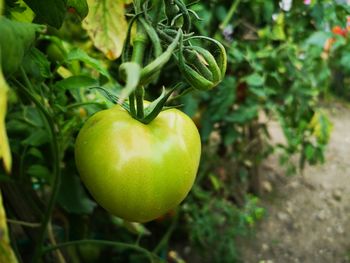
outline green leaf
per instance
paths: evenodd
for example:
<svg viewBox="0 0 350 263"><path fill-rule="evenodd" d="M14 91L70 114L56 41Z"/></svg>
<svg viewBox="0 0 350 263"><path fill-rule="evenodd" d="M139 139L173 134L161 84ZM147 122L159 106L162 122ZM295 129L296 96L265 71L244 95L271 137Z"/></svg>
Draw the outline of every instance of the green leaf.
<svg viewBox="0 0 350 263"><path fill-rule="evenodd" d="M73 9L77 14L80 18L80 19L84 19L88 14L89 10L86 0L68 0L67 5L68 9Z"/></svg>
<svg viewBox="0 0 350 263"><path fill-rule="evenodd" d="M27 170L27 174L33 177L40 179L44 179L49 181L51 177L51 174L49 170L46 166L40 165L35 164L35 165L30 166Z"/></svg>
<svg viewBox="0 0 350 263"><path fill-rule="evenodd" d="M27 155L29 155L36 158L37 159L42 161L44 160L44 156L43 152L38 149L39 148L32 147L28 150Z"/></svg>
<svg viewBox="0 0 350 263"><path fill-rule="evenodd" d="M61 206L69 213L84 214L91 214L93 210L96 207L96 203L89 199L79 179L79 177L71 173L62 173L62 180L60 189L58 197L58 201Z"/></svg>
<svg viewBox="0 0 350 263"><path fill-rule="evenodd" d="M2 66L4 74L11 74L18 70L21 64L25 54L27 53L35 39L35 33L43 29L43 27L35 24L12 21L4 17L0 17L0 48L3 55L1 61Z"/></svg>
<svg viewBox="0 0 350 263"><path fill-rule="evenodd" d="M150 123L153 119L155 119L162 110L169 97L170 97L173 92L177 87L176 86L170 90L166 92L164 87L163 90L160 96L146 107L145 110L145 117L141 120L140 121L146 124Z"/></svg>
<svg viewBox="0 0 350 263"><path fill-rule="evenodd" d="M309 45L314 45L319 47L322 48L324 47L325 43L330 36L331 38L331 34L324 32L315 32L306 40L306 44Z"/></svg>
<svg viewBox="0 0 350 263"><path fill-rule="evenodd" d="M99 87L100 85L99 81L96 79L86 76L73 76L57 82L56 82L55 86L58 88L66 90L70 90L82 88L92 88Z"/></svg>
<svg viewBox="0 0 350 263"><path fill-rule="evenodd" d="M340 63L344 69L348 72L350 72L350 53L346 52L345 51L343 56L341 56Z"/></svg>
<svg viewBox="0 0 350 263"><path fill-rule="evenodd" d="M67 0L45 0L44 2L40 0L24 0L25 3L33 10L36 15L35 20L39 23L47 24L52 26L56 28L60 28L62 24L66 14L67 8L66 3L67 5Z"/></svg>
<svg viewBox="0 0 350 263"><path fill-rule="evenodd" d="M83 27L88 33L96 48L102 51L108 59L113 60L118 58L121 54L126 35L127 29L128 27L124 12L124 0L87 0L88 5L90 12L83 22Z"/></svg>
<svg viewBox="0 0 350 263"><path fill-rule="evenodd" d="M217 178L217 176L213 174L209 174L209 176L212 186L213 187L215 191L219 191L221 189L222 185L221 181Z"/></svg>
<svg viewBox="0 0 350 263"><path fill-rule="evenodd" d="M21 22L26 22L31 23L33 20L35 16L34 12L28 6L24 1L25 0L10 0L13 1L15 6L9 6L6 2L7 6L6 11L10 14L6 17L12 18L10 19L13 20Z"/></svg>
<svg viewBox="0 0 350 263"><path fill-rule="evenodd" d="M236 99L236 87L237 85L236 78L232 77L233 76L229 76L223 80L212 99L210 102L210 109L211 109L210 113L212 120L217 121L221 120L227 113L229 111Z"/></svg>
<svg viewBox="0 0 350 263"><path fill-rule="evenodd" d="M36 147L44 144L50 141L50 138L48 134L45 130L41 129L32 132L30 136L25 139L22 143L24 145L36 146Z"/></svg>
<svg viewBox="0 0 350 263"><path fill-rule="evenodd" d="M225 121L235 123L243 124L257 117L258 112L258 108L257 105L253 105L250 107L243 107L243 106L238 109L225 117L224 118Z"/></svg>
<svg viewBox="0 0 350 263"><path fill-rule="evenodd" d="M285 23L284 17L284 13L280 12L282 13L279 13L276 19L276 21L273 27L272 28L272 34L271 36L273 40L280 40L282 41L286 39L286 36L284 28L285 24L284 21Z"/></svg>
<svg viewBox="0 0 350 263"><path fill-rule="evenodd" d="M86 52L81 49L77 48L75 48L68 53L67 58L68 61L77 60L81 61L85 63L93 68L101 74L109 79L111 79L111 77L108 71L104 65L98 60L89 56Z"/></svg>
<svg viewBox="0 0 350 263"><path fill-rule="evenodd" d="M304 150L305 154L306 157L308 161L312 161L314 158L315 153L315 149L311 144L307 144Z"/></svg>
<svg viewBox="0 0 350 263"><path fill-rule="evenodd" d="M262 77L261 75L257 73L254 73L250 75L245 78L246 81L248 85L253 86L261 86L265 83L265 79L263 75Z"/></svg>
<svg viewBox="0 0 350 263"><path fill-rule="evenodd" d="M241 134L235 130L233 129L234 130L230 130L224 133L223 138L224 144L227 146L232 145L236 140L240 138Z"/></svg>
<svg viewBox="0 0 350 263"><path fill-rule="evenodd" d="M45 55L39 50L35 48L32 48L27 54L24 58L23 62L23 66L26 72L38 79L43 79L52 77L51 76L50 63L47 59Z"/></svg>

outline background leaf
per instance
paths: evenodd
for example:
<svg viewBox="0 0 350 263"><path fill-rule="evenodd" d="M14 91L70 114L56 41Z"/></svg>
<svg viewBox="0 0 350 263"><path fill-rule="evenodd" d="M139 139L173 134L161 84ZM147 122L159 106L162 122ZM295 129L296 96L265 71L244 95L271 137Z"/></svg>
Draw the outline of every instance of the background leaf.
<svg viewBox="0 0 350 263"><path fill-rule="evenodd" d="M84 51L78 48L75 48L68 53L67 58L68 61L77 60L81 61L85 63L90 66L101 74L110 79L111 77L106 68L101 61L98 60L90 56Z"/></svg>
<svg viewBox="0 0 350 263"><path fill-rule="evenodd" d="M53 27L60 28L62 24L66 14L67 8L66 3L67 5L67 0L46 0L45 2L38 0L24 0L27 5L35 12L36 16L35 21L53 26Z"/></svg>
<svg viewBox="0 0 350 263"><path fill-rule="evenodd" d="M68 0L67 4L68 8L73 8L74 10L78 15L81 19L84 19L88 14L89 9L87 4L86 0Z"/></svg>
<svg viewBox="0 0 350 263"><path fill-rule="evenodd" d="M3 72L6 74L12 74L18 69L21 64L25 54L27 53L35 39L35 32L43 28L38 25L27 23L12 21L4 17L0 17L0 45L1 53L5 55L2 57L1 61Z"/></svg>
<svg viewBox="0 0 350 263"><path fill-rule="evenodd" d="M98 87L100 86L99 81L93 78L86 76L73 76L68 78L57 82L56 85L59 88L66 90L76 89L83 88L93 88Z"/></svg>
<svg viewBox="0 0 350 263"><path fill-rule="evenodd" d="M82 214L91 214L96 205L96 203L92 201L88 197L78 177L74 175L66 173L67 174L62 174L62 180L61 187L58 198L58 201L63 208L69 213Z"/></svg>
<svg viewBox="0 0 350 263"><path fill-rule="evenodd" d="M107 58L111 60L117 59L121 54L127 30L127 23L124 14L124 0L88 0L89 13L83 22L83 28L86 29L95 46L104 53Z"/></svg>

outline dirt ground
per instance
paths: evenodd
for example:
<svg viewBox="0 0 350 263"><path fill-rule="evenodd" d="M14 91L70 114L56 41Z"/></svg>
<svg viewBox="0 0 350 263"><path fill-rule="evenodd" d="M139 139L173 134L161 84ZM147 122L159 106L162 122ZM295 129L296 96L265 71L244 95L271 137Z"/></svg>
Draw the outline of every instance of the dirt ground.
<svg viewBox="0 0 350 263"><path fill-rule="evenodd" d="M350 262L350 108L340 104L327 110L334 127L330 143L327 149L325 164L306 168L303 175L287 177L278 166L275 156L271 158L264 173L264 184L266 192L262 198L262 206L266 208L266 218L259 223L255 235L242 241L242 263L343 263ZM284 139L277 125L271 125L271 131L276 141Z"/></svg>

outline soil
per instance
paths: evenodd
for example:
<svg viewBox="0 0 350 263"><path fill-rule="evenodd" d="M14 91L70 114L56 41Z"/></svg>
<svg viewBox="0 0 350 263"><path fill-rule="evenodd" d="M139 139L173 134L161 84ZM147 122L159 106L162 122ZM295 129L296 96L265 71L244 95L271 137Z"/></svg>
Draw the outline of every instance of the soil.
<svg viewBox="0 0 350 263"><path fill-rule="evenodd" d="M272 156L263 172L265 193L261 198L261 204L266 210L266 217L257 225L256 234L241 241L242 262L253 263L343 263L350 262L350 108L342 104L326 110L333 124L331 139L326 152L326 161L323 165L307 166L302 175L286 176L283 170L279 166L276 156ZM270 130L275 141L283 141L283 135L276 124L272 124Z"/></svg>

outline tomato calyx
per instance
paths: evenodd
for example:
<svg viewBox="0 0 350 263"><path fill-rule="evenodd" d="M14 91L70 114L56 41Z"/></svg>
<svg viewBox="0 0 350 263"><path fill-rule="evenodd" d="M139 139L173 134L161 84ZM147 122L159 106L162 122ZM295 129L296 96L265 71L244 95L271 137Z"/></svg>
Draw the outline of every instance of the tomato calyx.
<svg viewBox="0 0 350 263"><path fill-rule="evenodd" d="M179 84L167 90L163 86L163 90L160 96L155 100L147 105L144 109L144 115L141 117L137 115L136 111L132 107L129 102L125 101L121 102L121 98L113 94L104 88L99 87L95 88L103 92L103 94L109 101L113 103L118 104L124 109L135 119L139 121L144 124L148 124L154 120L158 116L161 111L177 107L166 107L165 105L169 98L172 94L181 84Z"/></svg>

